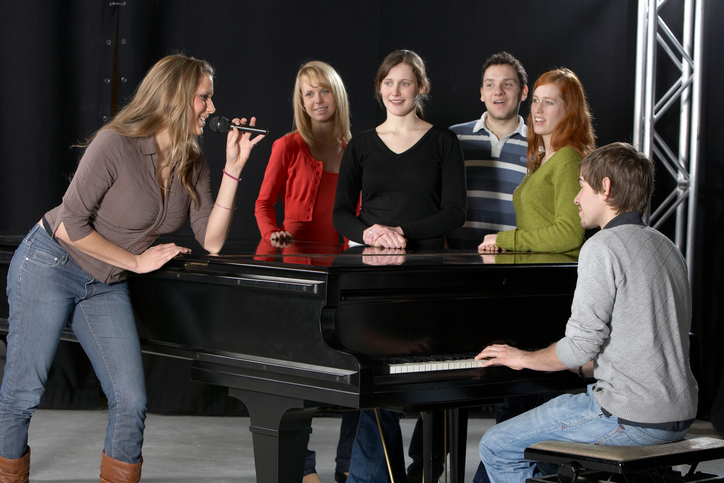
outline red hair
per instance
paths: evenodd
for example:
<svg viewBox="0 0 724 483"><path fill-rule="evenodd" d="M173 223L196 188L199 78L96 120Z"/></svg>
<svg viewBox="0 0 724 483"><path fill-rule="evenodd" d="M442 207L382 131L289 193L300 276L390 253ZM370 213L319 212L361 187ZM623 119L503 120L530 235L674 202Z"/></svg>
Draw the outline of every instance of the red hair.
<svg viewBox="0 0 724 483"><path fill-rule="evenodd" d="M560 68L548 72L540 76L534 85L534 92L539 86L547 84L554 84L560 92L565 105L565 114L556 127L551 137L551 150L557 151L565 147L572 147L584 157L595 149L595 136L591 121L591 114L582 85L576 75L570 70L566 68ZM540 150L544 148L542 136L534 133L533 114L531 109L527 124L528 128L527 139L528 143L527 162L529 171L534 171L539 167L541 159Z"/></svg>

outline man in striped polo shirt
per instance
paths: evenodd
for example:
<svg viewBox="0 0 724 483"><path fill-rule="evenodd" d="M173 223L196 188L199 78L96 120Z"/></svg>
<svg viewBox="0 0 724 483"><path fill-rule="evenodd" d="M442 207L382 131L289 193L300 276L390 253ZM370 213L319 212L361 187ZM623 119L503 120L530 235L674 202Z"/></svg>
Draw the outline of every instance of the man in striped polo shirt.
<svg viewBox="0 0 724 483"><path fill-rule="evenodd" d="M481 97L486 107L486 111L479 120L451 126L451 130L457 134L464 153L467 181L467 213L465 225L446 234L449 248L477 249L486 234L515 229L516 223L515 213L512 201L513 192L523 179L526 173L527 131L524 119L518 115L520 104L528 96L527 75L521 63L507 52L500 52L488 58L483 67Z"/></svg>

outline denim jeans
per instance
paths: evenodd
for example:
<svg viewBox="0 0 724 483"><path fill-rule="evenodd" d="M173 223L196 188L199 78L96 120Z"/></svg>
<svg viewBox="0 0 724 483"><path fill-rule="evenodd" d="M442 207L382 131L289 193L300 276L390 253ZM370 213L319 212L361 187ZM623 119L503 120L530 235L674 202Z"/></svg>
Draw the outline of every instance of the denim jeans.
<svg viewBox="0 0 724 483"><path fill-rule="evenodd" d="M350 460L353 445L357 428L358 415L358 411L346 411L342 413L342 419L340 427L340 433L335 460L336 462L336 473L345 473L349 472ZM307 447L304 466L303 477L316 472L316 452Z"/></svg>
<svg viewBox="0 0 724 483"><path fill-rule="evenodd" d="M374 410L361 410L351 458L347 483L380 483L389 481L389 474L383 446L380 437L380 432ZM400 414L387 410L379 409L380 421L386 444L394 477L396 482L406 481L403 444L399 421Z"/></svg>
<svg viewBox="0 0 724 483"><path fill-rule="evenodd" d="M40 225L36 225L28 234L15 253L8 272L9 332L7 339L7 357L0 395L0 456L10 459L20 458L26 453L29 421L44 391L47 378L63 329L68 323L88 356L108 401L109 413L104 449L106 455L123 462L135 464L141 461L146 399L140 346L126 282L107 285L99 282L78 267L65 250L48 235Z"/></svg>
<svg viewBox="0 0 724 483"><path fill-rule="evenodd" d="M340 426L340 433L337 448L335 462L336 462L335 473L349 473L351 456L358 426L359 415L359 411L353 410L342 412L342 420Z"/></svg>
<svg viewBox="0 0 724 483"><path fill-rule="evenodd" d="M304 467L303 476L306 476L310 474L316 473L316 452L307 448L306 451Z"/></svg>
<svg viewBox="0 0 724 483"><path fill-rule="evenodd" d="M520 396L505 397L502 403L496 405L495 410L496 418L496 423L500 423L521 414L550 400L562 394L561 392L547 392L545 393ZM490 483L484 464L481 461L473 478L473 483ZM545 463L536 463L543 474L548 474L555 473L557 465Z"/></svg>
<svg viewBox="0 0 724 483"><path fill-rule="evenodd" d="M537 442L548 440L619 446L641 446L661 444L682 439L687 431L668 431L619 424L616 416L605 416L592 393L593 385L589 385L586 393L572 395L566 393L521 415L495 425L483 435L479 448L480 456L490 480L495 483L519 483L529 478L542 476L534 461L524 459L524 449Z"/></svg>

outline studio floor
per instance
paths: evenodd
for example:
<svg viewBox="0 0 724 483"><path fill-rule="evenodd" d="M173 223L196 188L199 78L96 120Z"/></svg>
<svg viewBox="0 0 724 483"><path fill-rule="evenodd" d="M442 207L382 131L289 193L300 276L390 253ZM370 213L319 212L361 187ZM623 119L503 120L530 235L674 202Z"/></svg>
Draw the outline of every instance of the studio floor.
<svg viewBox="0 0 724 483"><path fill-rule="evenodd" d="M244 417L218 417L166 416L150 414L147 419L144 447L143 481L159 483L211 482L224 483L251 483L256 482L251 436L248 430L249 419ZM97 482L107 414L101 411L38 410L33 417L30 428L29 444L32 448L30 482ZM341 419L334 417L319 417L314 419L310 445L317 453L317 471L323 483L334 483L334 458ZM471 419L469 423L466 472L466 482L471 482L478 463L477 445L483 433L495 422L491 419ZM690 432L690 437L701 436L719 437L708 422L698 420ZM724 476L724 460L701 463L699 470ZM410 438L416 419L402 419L401 424L404 437Z"/></svg>

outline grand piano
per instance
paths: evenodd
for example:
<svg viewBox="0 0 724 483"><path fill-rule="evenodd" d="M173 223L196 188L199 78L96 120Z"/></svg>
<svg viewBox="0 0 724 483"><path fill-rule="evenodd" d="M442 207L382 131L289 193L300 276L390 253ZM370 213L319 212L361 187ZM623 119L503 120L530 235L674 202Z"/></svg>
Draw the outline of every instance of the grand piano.
<svg viewBox="0 0 724 483"><path fill-rule="evenodd" d="M433 441L441 436L435 420L448 416L457 431L451 431L451 480L464 481L466 408L493 403L504 397L580 388L580 378L568 372L550 373L511 370L503 367L482 368L470 359L488 344L501 341L526 349L542 348L563 336L576 280L575 255L503 253L483 256L469 251L445 250L434 252L388 252L362 247L345 247L300 243L284 248L238 242L228 243L221 255L183 255L156 272L128 277L144 352L192 360L191 380L229 388L229 394L241 400L248 408L258 482L301 482L304 454L314 412L319 408L383 408L403 412L422 411L425 430L425 481L432 481ZM6 272L13 243L0 240L0 271ZM0 330L7 327L7 305L0 313ZM72 341L72 332L66 331L63 336Z"/></svg>

